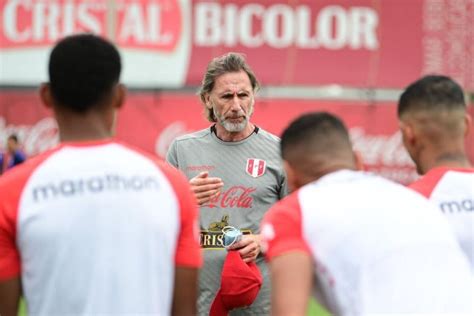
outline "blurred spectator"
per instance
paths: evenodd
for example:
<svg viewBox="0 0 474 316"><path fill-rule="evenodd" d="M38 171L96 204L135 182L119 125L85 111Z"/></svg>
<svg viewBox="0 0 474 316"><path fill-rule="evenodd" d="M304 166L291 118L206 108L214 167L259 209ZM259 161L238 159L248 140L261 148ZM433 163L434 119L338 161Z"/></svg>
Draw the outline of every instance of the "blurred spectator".
<svg viewBox="0 0 474 316"><path fill-rule="evenodd" d="M20 149L21 147L19 140L16 134L13 134L8 137L7 142L7 150L1 155L0 160L0 174L22 163L26 160L26 156L22 150Z"/></svg>

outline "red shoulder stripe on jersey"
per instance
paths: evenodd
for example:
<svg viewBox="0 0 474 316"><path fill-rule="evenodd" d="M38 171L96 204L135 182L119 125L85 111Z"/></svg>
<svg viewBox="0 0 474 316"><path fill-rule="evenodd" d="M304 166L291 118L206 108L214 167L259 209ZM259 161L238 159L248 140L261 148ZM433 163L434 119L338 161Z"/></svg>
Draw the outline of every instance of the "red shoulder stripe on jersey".
<svg viewBox="0 0 474 316"><path fill-rule="evenodd" d="M418 192L424 196L428 198L430 197L434 189L440 180L444 175L448 171L447 168L436 168L431 170L418 180L409 185L409 189L410 188Z"/></svg>
<svg viewBox="0 0 474 316"><path fill-rule="evenodd" d="M447 168L447 171L452 171L464 173L474 173L474 168Z"/></svg>
<svg viewBox="0 0 474 316"><path fill-rule="evenodd" d="M184 175L177 169L173 167L158 157L129 145L125 143L117 142L120 144L144 156L154 162L160 170L164 173L174 190L177 196L180 208L180 229L175 258L175 263L177 266L192 267L200 267L202 263L201 250L199 243L198 212L198 208L196 200L188 182Z"/></svg>
<svg viewBox="0 0 474 316"><path fill-rule="evenodd" d="M409 185L408 187L418 192L428 198L429 198L437 185L443 176L449 171L463 172L470 173L474 173L474 168L456 168L440 167L436 167L427 172L423 177Z"/></svg>
<svg viewBox="0 0 474 316"><path fill-rule="evenodd" d="M202 264L202 257L199 241L198 216L198 209L197 202L188 182L184 175L178 170L164 162L159 162L158 165L167 177L171 184L178 198L180 209L180 229L175 258L175 262L177 266L192 267L200 267Z"/></svg>
<svg viewBox="0 0 474 316"><path fill-rule="evenodd" d="M302 220L301 209L298 197L299 191L297 191L288 196L274 205L266 214L262 223L261 231L264 248L266 248L266 256L269 261L273 258L282 254L295 251L302 251L309 254L310 250L303 236L302 225Z"/></svg>
<svg viewBox="0 0 474 316"><path fill-rule="evenodd" d="M46 152L38 156L29 159L22 164L15 167L4 174L0 179L0 254L0 280L8 279L17 276L21 273L21 265L19 249L17 247L17 230L18 208L25 184L36 169L53 154L61 148L56 146L56 148Z"/></svg>

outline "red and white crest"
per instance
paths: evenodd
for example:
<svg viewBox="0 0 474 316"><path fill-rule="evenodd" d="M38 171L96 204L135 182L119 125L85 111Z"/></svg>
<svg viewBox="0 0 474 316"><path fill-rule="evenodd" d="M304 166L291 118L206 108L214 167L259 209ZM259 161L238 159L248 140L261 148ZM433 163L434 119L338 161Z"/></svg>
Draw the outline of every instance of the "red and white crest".
<svg viewBox="0 0 474 316"><path fill-rule="evenodd" d="M246 172L250 175L255 178L262 176L265 172L266 168L266 161L264 160L253 158L249 158L248 160L247 158Z"/></svg>

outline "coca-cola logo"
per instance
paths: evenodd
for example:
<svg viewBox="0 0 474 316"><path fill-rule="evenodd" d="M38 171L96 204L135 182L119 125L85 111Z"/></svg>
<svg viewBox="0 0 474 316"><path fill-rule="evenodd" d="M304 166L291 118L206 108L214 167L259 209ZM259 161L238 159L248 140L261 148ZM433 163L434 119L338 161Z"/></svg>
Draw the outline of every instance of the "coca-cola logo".
<svg viewBox="0 0 474 316"><path fill-rule="evenodd" d="M235 186L231 186L228 190L219 192L215 197L206 204L207 207L212 208L217 208L215 207L224 208L251 208L253 204L253 198L251 194L257 189L253 187Z"/></svg>
<svg viewBox="0 0 474 316"><path fill-rule="evenodd" d="M85 1L57 0L53 1L35 0L9 0L0 2L1 21L0 30L0 40L3 48L40 46L51 45L61 38L74 33L89 32L108 37L122 47L127 47L168 51L172 51L178 43L182 30L182 14L178 0L147 0Z"/></svg>

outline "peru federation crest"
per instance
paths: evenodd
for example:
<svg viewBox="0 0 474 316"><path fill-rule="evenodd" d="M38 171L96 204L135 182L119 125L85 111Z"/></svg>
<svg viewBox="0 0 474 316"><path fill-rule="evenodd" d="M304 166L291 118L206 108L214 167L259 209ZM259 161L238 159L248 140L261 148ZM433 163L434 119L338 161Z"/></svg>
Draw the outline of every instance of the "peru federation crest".
<svg viewBox="0 0 474 316"><path fill-rule="evenodd" d="M246 172L251 176L255 178L262 176L265 172L266 168L266 161L261 159L252 158L248 158L250 159L247 159Z"/></svg>

